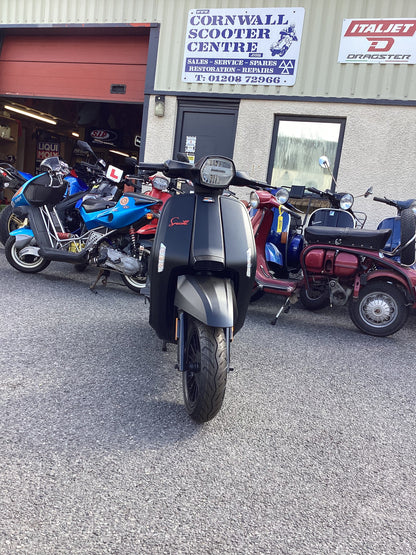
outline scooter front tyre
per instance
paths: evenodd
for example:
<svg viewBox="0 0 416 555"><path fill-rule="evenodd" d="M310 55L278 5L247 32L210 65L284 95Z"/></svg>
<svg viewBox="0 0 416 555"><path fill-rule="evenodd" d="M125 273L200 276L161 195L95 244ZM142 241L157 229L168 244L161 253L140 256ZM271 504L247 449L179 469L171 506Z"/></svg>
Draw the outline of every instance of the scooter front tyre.
<svg viewBox="0 0 416 555"><path fill-rule="evenodd" d="M187 332L184 357L183 390L185 406L190 417L198 423L206 422L215 417L221 408L225 393L227 377L227 363L225 334L223 328L212 328L190 317L187 323Z"/></svg>
<svg viewBox="0 0 416 555"><path fill-rule="evenodd" d="M0 213L0 240L3 245L5 245L10 235L10 232L17 229L23 225L23 221L20 217L15 214L11 205L7 205Z"/></svg>
<svg viewBox="0 0 416 555"><path fill-rule="evenodd" d="M406 304L406 299L404 294L397 286L392 283L378 281L374 283L371 282L360 290L358 300L350 299L349 306L349 312L351 319L358 329L370 335L382 337L388 336L394 334L402 328L408 318L409 310Z"/></svg>
<svg viewBox="0 0 416 555"><path fill-rule="evenodd" d="M42 271L49 265L51 261L39 256L29 255L20 255L18 250L16 248L16 240L14 236L10 236L7 240L5 246L5 256L10 265L17 270L26 273L37 273Z"/></svg>

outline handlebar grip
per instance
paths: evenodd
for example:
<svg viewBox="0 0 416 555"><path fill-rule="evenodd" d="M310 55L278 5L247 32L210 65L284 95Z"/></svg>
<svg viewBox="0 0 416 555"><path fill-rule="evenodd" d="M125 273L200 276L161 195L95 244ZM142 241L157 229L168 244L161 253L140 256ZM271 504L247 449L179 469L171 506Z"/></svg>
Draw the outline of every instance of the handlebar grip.
<svg viewBox="0 0 416 555"><path fill-rule="evenodd" d="M384 203L391 206L397 207L397 203L391 200L384 197L385 198L377 197L373 197L373 200L376 201Z"/></svg>
<svg viewBox="0 0 416 555"><path fill-rule="evenodd" d="M162 172L166 171L167 167L165 164L142 163L139 163L138 166L139 170L150 171L154 173L158 172L158 171Z"/></svg>
<svg viewBox="0 0 416 555"><path fill-rule="evenodd" d="M322 193L323 192L318 189L314 187L306 187L307 190L314 193L321 195Z"/></svg>

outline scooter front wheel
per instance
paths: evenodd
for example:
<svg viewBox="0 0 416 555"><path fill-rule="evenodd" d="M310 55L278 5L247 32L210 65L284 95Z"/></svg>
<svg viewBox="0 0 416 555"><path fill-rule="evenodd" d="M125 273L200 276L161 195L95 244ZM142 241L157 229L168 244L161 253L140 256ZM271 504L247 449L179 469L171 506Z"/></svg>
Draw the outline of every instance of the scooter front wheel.
<svg viewBox="0 0 416 555"><path fill-rule="evenodd" d="M8 205L1 211L0 218L0 241L5 245L10 234L10 232L23 226L24 222L18 215L14 213L12 205Z"/></svg>
<svg viewBox="0 0 416 555"><path fill-rule="evenodd" d="M227 377L226 339L223 328L213 328L189 317L187 324L187 333L184 357L183 390L185 406L192 419L200 423L210 420L217 414L221 407L224 399Z"/></svg>
<svg viewBox="0 0 416 555"><path fill-rule="evenodd" d="M50 263L50 261L42 257L29 254L23 255L16 247L16 240L14 236L10 236L5 245L5 256L10 265L16 269L24 273L36 273L45 269Z"/></svg>
<svg viewBox="0 0 416 555"><path fill-rule="evenodd" d="M349 303L349 314L354 324L363 332L375 336L385 337L393 334L402 328L407 319L409 311L406 305L406 298L400 289L392 283L380 282L370 283L362 288L360 291L358 300L351 299Z"/></svg>

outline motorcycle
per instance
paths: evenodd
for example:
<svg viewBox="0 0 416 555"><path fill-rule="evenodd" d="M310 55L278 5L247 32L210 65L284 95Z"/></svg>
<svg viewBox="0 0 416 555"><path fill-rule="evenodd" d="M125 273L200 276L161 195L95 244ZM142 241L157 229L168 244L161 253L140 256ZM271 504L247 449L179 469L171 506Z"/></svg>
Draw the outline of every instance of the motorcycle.
<svg viewBox="0 0 416 555"><path fill-rule="evenodd" d="M374 197L373 200L379 202L395 207L397 211L397 216L383 219L378 225L378 229L391 229L392 232L384 247L385 250L390 252L395 260L407 266L412 266L415 262L415 244L416 222L416 199L410 199L403 201L389 199L385 197Z"/></svg>
<svg viewBox="0 0 416 555"><path fill-rule="evenodd" d="M233 337L243 326L253 286L256 263L255 244L248 210L235 196L223 194L230 185L249 187L256 187L256 182L236 171L232 159L220 156L207 156L194 165L186 162L170 160L162 164L138 164L143 171L161 172L168 178L183 178L194 183L194 192L171 196L166 202L160 215L149 264L150 304L149 323L163 342L176 344L178 352L177 368L182 372L184 403L189 416L197 422L205 422L215 417L222 406L230 363L230 347Z"/></svg>
<svg viewBox="0 0 416 555"><path fill-rule="evenodd" d="M300 253L300 274L292 278L279 278L272 273L268 266L265 247L273 219L273 210L281 206L278 196L264 190L251 193L250 205L258 210L252 219L257 251L256 288L263 292L275 294L283 297L285 301L272 322L274 325L281 313L289 310L291 303L297 302L303 289L312 304L315 298L321 306L328 293L331 306L348 305L350 317L357 328L368 334L376 336L388 336L398 331L406 322L410 306L416 308L415 288L416 284L416 272L398 263L384 247L391 233L391 229L368 230L343 227L307 226L304 231L306 245Z"/></svg>
<svg viewBox="0 0 416 555"><path fill-rule="evenodd" d="M0 193L3 195L4 190L8 189L14 192L19 188L21 184L31 177L32 175L18 170L11 164L3 161L0 165Z"/></svg>
<svg viewBox="0 0 416 555"><path fill-rule="evenodd" d="M33 176L31 174L17 170L15 167L8 163L0 163L0 194L4 202L6 202L4 196L4 191L8 190L14 194L19 187L25 182ZM0 213L0 243L5 244L9 234L9 230L8 226L9 218L13 223L11 224L18 228L18 223L13 221L14 219L12 216L13 212L9 202L7 203ZM20 225L23 222L19 221Z"/></svg>
<svg viewBox="0 0 416 555"><path fill-rule="evenodd" d="M74 168L65 170L65 180L67 187L63 200L55 206L56 211L67 232L76 232L80 228L81 220L76 205L90 189L93 193L107 196L111 194L110 190L113 182L108 189L104 186L110 182L107 179L104 183L106 163L96 156L89 145L83 141L77 141L78 147L85 152L92 153L96 160L94 164L83 162L78 163ZM0 241L5 245L11 231L23 226L27 216L28 204L20 204L20 206L14 206L10 204L0 213ZM33 177L32 174L14 171L21 176L17 183L19 187Z"/></svg>
<svg viewBox="0 0 416 555"><path fill-rule="evenodd" d="M14 268L22 272L35 273L43 270L53 261L66 262L82 266L86 264L98 266L102 271L113 270L118 272L127 286L136 291L146 285L148 259L151 243L138 240L137 230L146 222L146 216L160 201L149 196L131 192L122 193L118 201L101 195L89 194L78 200L76 206L82 222L81 229L75 232L67 232L55 207L63 200L67 187L64 177L69 168L56 157L52 157L41 162L41 169L45 171L26 182L17 192L12 200L12 207L27 206L28 223L22 227L11 232L5 246L5 254L8 261ZM107 173L115 172L114 167L109 166Z"/></svg>
<svg viewBox="0 0 416 555"><path fill-rule="evenodd" d="M281 57L283 57L289 49L293 42L298 40L295 34L294 27L292 23L288 29L280 33L280 37L278 41L273 43L270 48L271 54L273 56L278 55Z"/></svg>

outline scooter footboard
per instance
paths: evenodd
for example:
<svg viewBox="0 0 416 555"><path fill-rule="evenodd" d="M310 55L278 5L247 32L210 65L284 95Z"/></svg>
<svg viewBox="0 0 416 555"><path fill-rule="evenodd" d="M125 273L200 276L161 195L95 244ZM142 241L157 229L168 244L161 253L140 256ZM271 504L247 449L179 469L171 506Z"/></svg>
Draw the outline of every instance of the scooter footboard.
<svg viewBox="0 0 416 555"><path fill-rule="evenodd" d="M175 305L178 309L187 313L203 323L211 327L216 327L229 328L233 327L236 314L236 302L233 285L230 279L218 278L211 276L203 276L186 275L179 276L175 296Z"/></svg>

